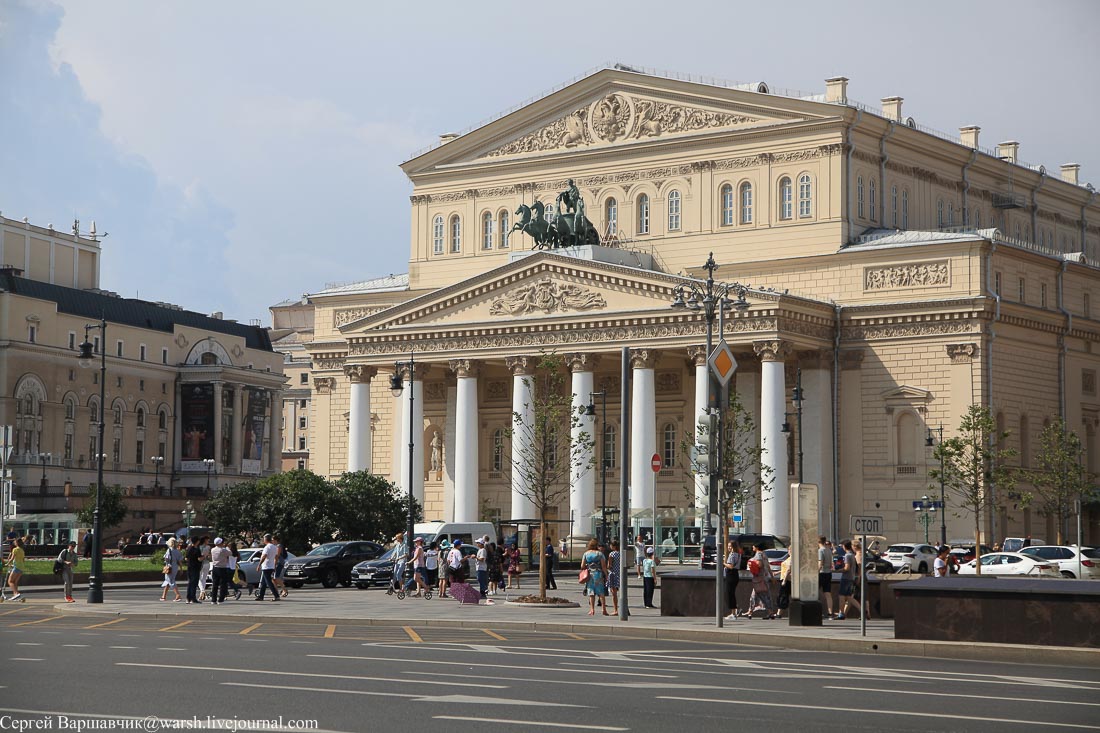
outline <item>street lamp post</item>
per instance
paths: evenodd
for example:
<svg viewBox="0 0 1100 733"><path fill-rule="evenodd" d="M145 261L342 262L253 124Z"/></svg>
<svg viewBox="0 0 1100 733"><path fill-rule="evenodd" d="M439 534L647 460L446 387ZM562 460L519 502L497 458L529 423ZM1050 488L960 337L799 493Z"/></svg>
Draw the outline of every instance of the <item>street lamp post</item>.
<svg viewBox="0 0 1100 733"><path fill-rule="evenodd" d="M719 314L732 310L745 310L750 306L745 296L749 287L738 283L715 283L714 272L718 266L711 251L703 267L708 273L707 279L702 282L692 280L676 287L672 308L685 309L703 313L706 321L706 353L709 360L713 348L713 338L714 324ZM708 487L708 507L704 508L703 525L704 536L711 529L710 520L710 504L717 504L720 469L716 464L710 472ZM708 370L706 380L706 400L708 407L712 407L712 378ZM716 545L716 556L722 549ZM730 293L736 295L736 299L730 299ZM716 543L720 542L721 537L716 537Z"/></svg>
<svg viewBox="0 0 1100 733"><path fill-rule="evenodd" d="M150 458L155 467L154 490L156 494L159 488L158 484L159 476L159 470L164 461L164 457L160 456L154 456Z"/></svg>
<svg viewBox="0 0 1100 733"><path fill-rule="evenodd" d="M215 465L215 459L203 459L203 463L206 468L206 479L205 494L209 496L210 490L210 474Z"/></svg>
<svg viewBox="0 0 1100 733"><path fill-rule="evenodd" d="M913 504L914 511L917 512L917 520L924 528L925 544L929 543L929 527L937 510L937 502L930 500L928 496L924 494L919 501L914 501Z"/></svg>
<svg viewBox="0 0 1100 733"><path fill-rule="evenodd" d="M46 472L46 467L53 456L49 453L40 453L39 458L42 468L42 474L40 484L41 494L46 495L48 487Z"/></svg>
<svg viewBox="0 0 1100 733"><path fill-rule="evenodd" d="M196 513L193 507L191 500L187 500L185 503L185 508L181 512L181 516L187 532L187 539L190 539L190 528Z"/></svg>
<svg viewBox="0 0 1100 733"><path fill-rule="evenodd" d="M803 425L803 393L801 383L801 367L796 370L796 385L792 394L792 402L796 408L794 413L785 413L785 417L795 416L797 422L796 429L796 438L798 447L797 458L797 479L799 483L803 483L803 473L804 462L802 429ZM785 421L781 429L782 433L787 434L791 433L791 425Z"/></svg>
<svg viewBox="0 0 1100 733"><path fill-rule="evenodd" d="M104 483L103 478L103 454L106 369L106 321L102 318L98 324L85 324L85 339L79 348L78 360L81 367L88 368L94 363L94 348L89 338L90 330L97 327L100 331L100 372L99 376L100 396L98 415L98 441L99 459L97 463L97 486L93 519L93 531L92 553L87 602L94 604L103 604L102 565L102 531L101 520Z"/></svg>
<svg viewBox="0 0 1100 733"><path fill-rule="evenodd" d="M602 440L604 433L599 433L601 438L601 507L600 542L607 542L607 464L608 460L606 441ZM607 391L605 389L598 392L590 392L590 401L586 409L586 415L594 417L596 412L594 397L599 396L602 402L602 432L607 430Z"/></svg>
<svg viewBox="0 0 1100 733"><path fill-rule="evenodd" d="M407 521L404 550L407 555L411 551L414 531L414 479L416 468L414 460L415 450L415 425L412 419L415 396L414 382L415 378L415 361L414 352L410 351L410 359L406 362L396 362L394 375L391 379L391 394L396 398L401 396L404 388L401 372L408 369L410 390L408 407L409 413L408 458L409 468L407 494ZM409 568L409 563L405 562L405 567Z"/></svg>
<svg viewBox="0 0 1100 733"><path fill-rule="evenodd" d="M944 466L944 455L942 449L940 452L940 472L939 470L941 521L941 545L947 545L946 518L945 487ZM933 436L933 429L928 427L928 434L926 440L926 445L930 447L936 445ZM942 446L943 440L943 426L941 425L937 428L938 432L938 444Z"/></svg>

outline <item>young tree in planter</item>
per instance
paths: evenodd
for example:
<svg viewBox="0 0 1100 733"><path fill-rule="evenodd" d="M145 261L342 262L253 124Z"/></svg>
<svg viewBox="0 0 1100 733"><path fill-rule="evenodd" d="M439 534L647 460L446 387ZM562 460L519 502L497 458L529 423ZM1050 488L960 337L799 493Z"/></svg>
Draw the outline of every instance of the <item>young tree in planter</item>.
<svg viewBox="0 0 1100 733"><path fill-rule="evenodd" d="M100 518L101 528L105 531L118 525L126 518L127 510L122 488L117 485L105 487L103 493ZM76 513L77 520L85 526L92 527L94 522L94 513L98 486L93 484L90 488L87 501Z"/></svg>
<svg viewBox="0 0 1100 733"><path fill-rule="evenodd" d="M579 429L583 423L581 414L572 409L573 396L567 391L563 358L552 354L544 354L537 360L532 392L525 396L527 410L513 414L513 426L504 432L512 444L509 472L512 478L518 478L518 492L530 501L537 513L540 527L539 553L540 557L539 598L546 599L546 564L542 549L548 536L547 525L548 508L559 506L568 498L571 490L570 477L575 473L590 470L594 462L592 436L586 431L580 430L576 442L570 439L574 429Z"/></svg>
<svg viewBox="0 0 1100 733"><path fill-rule="evenodd" d="M1064 531L1066 521L1075 511L1077 502L1086 502L1097 498L1098 493L1083 465L1083 447L1080 439L1075 432L1068 430L1062 420L1058 419L1043 429L1040 435L1038 452L1035 457L1036 471L1030 476L1034 490L1025 496L1025 505L1033 505L1042 516L1055 518L1058 545L1065 542Z"/></svg>
<svg viewBox="0 0 1100 733"><path fill-rule="evenodd" d="M973 515L976 553L979 557L975 565L977 574L981 574L980 552L981 540L981 522L983 511L995 509L992 486L1007 492L1015 480L1015 470L1005 464L1017 454L1016 450L999 447L1008 433L998 433L995 421L987 409L979 405L971 405L961 421L956 436L945 439L935 448L934 457L942 461L943 471L938 466L928 472L934 481L943 480L945 490L950 493L958 507Z"/></svg>

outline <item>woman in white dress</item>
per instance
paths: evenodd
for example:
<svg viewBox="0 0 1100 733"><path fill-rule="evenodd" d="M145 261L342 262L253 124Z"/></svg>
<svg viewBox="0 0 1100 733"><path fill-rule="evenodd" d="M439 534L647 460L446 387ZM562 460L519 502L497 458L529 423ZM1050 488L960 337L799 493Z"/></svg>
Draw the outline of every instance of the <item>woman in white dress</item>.
<svg viewBox="0 0 1100 733"><path fill-rule="evenodd" d="M167 548L165 551L163 561L164 565L170 571L164 574L164 580L162 583L162 595L159 601L166 601L168 590L171 589L175 595L174 602L180 602L182 599L177 587L176 580L182 555L177 548L177 541L175 537L170 537L167 542Z"/></svg>

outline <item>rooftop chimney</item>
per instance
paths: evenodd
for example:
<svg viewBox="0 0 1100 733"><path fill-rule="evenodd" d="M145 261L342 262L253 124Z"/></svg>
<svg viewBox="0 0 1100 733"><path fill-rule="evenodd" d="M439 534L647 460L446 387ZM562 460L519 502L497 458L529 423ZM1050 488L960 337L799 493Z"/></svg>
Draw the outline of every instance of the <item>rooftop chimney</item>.
<svg viewBox="0 0 1100 733"><path fill-rule="evenodd" d="M458 135L454 133L445 133L440 135L439 139L440 145L444 144L458 137Z"/></svg>
<svg viewBox="0 0 1100 733"><path fill-rule="evenodd" d="M997 153L998 157L1009 162L1014 163L1018 163L1018 150L1020 145L1018 141L1005 141L997 145Z"/></svg>
<svg viewBox="0 0 1100 733"><path fill-rule="evenodd" d="M882 98L882 112L884 117L891 120L898 121L902 121L902 107L903 97L892 97Z"/></svg>
<svg viewBox="0 0 1100 733"><path fill-rule="evenodd" d="M825 80L826 84L826 90L825 101L829 103L847 104L847 96L846 92L847 88L848 78L844 77L834 77Z"/></svg>
<svg viewBox="0 0 1100 733"><path fill-rule="evenodd" d="M959 128L962 145L975 149L979 147L979 139L980 127L973 125Z"/></svg>
<svg viewBox="0 0 1100 733"><path fill-rule="evenodd" d="M1080 165L1075 163L1070 163L1061 165L1061 172L1062 180L1075 185L1079 185L1079 179Z"/></svg>

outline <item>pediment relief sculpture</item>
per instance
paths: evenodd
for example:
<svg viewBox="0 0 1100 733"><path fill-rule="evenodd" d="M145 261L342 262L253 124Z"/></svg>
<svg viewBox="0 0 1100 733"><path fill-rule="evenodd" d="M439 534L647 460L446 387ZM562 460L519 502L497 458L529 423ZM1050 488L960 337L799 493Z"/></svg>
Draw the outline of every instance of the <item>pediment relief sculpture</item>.
<svg viewBox="0 0 1100 733"><path fill-rule="evenodd" d="M587 106L580 108L542 128L532 132L486 153L484 157L495 157L615 142L620 140L637 139L752 123L758 119L742 115L631 97L620 92L612 92Z"/></svg>
<svg viewBox="0 0 1100 733"><path fill-rule="evenodd" d="M539 311L548 314L560 311L581 311L606 307L607 303L601 294L573 284L564 284L545 279L515 290L492 300L490 306L490 315L504 315L517 316Z"/></svg>

